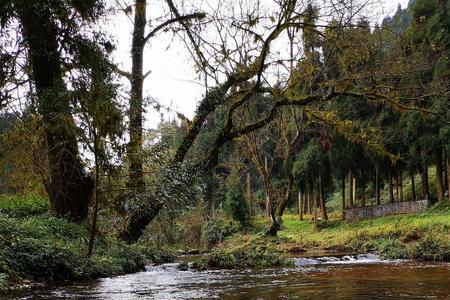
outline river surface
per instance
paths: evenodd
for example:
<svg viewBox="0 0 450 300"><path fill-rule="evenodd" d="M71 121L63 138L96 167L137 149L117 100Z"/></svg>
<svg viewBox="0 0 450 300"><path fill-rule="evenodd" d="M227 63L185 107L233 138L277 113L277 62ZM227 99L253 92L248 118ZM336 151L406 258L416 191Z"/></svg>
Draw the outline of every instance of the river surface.
<svg viewBox="0 0 450 300"><path fill-rule="evenodd" d="M189 299L225 299L229 300L252 299L264 300L283 299L404 299L450 299L450 263L429 263L413 261L384 261L371 254L335 257L294 258L296 266L292 268L282 268L259 270L222 270L198 272L194 271L178 271L176 263L157 266L150 266L143 272L63 286L58 286L18 291L5 297L5 299L115 299L121 300L142 299L174 300Z"/></svg>

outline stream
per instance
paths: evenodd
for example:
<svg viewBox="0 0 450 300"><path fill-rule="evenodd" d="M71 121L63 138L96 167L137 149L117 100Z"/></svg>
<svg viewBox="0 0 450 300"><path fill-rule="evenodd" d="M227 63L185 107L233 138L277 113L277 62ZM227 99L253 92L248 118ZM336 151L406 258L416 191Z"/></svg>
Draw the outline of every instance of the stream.
<svg viewBox="0 0 450 300"><path fill-rule="evenodd" d="M377 256L369 254L307 258L294 258L295 268L278 268L259 270L218 270L198 272L177 270L178 263L150 266L143 272L85 282L16 291L0 298L5 299L118 299L122 300L135 299L181 300L188 299L225 299L229 300L248 299L268 300L277 299L442 299L450 299L450 263L433 263L413 261L396 261L382 260Z"/></svg>

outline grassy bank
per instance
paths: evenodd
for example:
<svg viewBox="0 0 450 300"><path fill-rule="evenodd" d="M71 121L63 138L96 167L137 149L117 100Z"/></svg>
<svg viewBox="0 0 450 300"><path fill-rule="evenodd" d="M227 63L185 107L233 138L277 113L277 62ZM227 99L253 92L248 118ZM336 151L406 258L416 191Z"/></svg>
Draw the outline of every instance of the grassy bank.
<svg viewBox="0 0 450 300"><path fill-rule="evenodd" d="M299 252L311 250L328 250L358 252L369 252L379 254L386 258L407 258L438 261L450 261L450 209L432 209L425 213L414 215L403 215L391 216L355 222L344 222L339 220L339 214L331 214L329 221L320 222L318 231L314 229L310 216L305 216L305 221L299 221L298 215L287 215L283 217L283 225L276 239L264 238L261 231L253 234L241 235L234 235L218 246L221 249L234 249L244 244L261 243L272 244L274 248L282 252ZM262 229L266 224L263 219L258 219L254 222L258 228Z"/></svg>
<svg viewBox="0 0 450 300"><path fill-rule="evenodd" d="M31 196L24 197L14 196L0 198L0 290L12 285L30 281L65 280L80 280L122 274L142 270L150 261L171 260L170 255L139 245L129 246L107 237L99 237L95 244L92 257L87 257L87 245L88 229L86 225L73 224L62 219L51 216L48 212L48 203L47 199Z"/></svg>

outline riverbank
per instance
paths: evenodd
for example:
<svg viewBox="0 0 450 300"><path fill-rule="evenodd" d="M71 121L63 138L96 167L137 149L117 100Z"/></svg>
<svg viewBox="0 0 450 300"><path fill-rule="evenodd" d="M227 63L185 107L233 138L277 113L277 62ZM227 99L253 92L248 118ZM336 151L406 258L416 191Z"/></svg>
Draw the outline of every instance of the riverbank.
<svg viewBox="0 0 450 300"><path fill-rule="evenodd" d="M267 225L265 220L260 217L254 221L256 229L252 234L236 234L228 238L224 242L217 245L208 258L203 258L203 262L210 260L214 262L225 261L222 265L213 264L214 267L224 267L231 268L229 256L238 253L237 257L257 256L262 248L264 252L289 254L306 252L313 253L341 252L356 253L364 252L378 254L387 259L413 259L431 261L450 261L450 210L439 208L415 215L403 215L391 216L353 222L341 222L339 213L330 213L330 220L320 222L316 231L310 216L306 215L301 222L298 215L284 215L282 229L278 233L278 237L272 238L263 237L263 229ZM240 267L238 262L235 267Z"/></svg>
<svg viewBox="0 0 450 300"><path fill-rule="evenodd" d="M384 299L388 300L431 299L448 299L448 291L450 264L413 261L390 261L382 260L372 255L357 255L350 257L333 257L313 259L297 259L295 268L238 269L215 271L192 272L180 271L175 263L149 267L143 272L67 285L50 286L39 289L26 289L9 293L6 298L51 300L60 299L141 299L199 300L222 299L231 300L254 299L264 300L291 299L313 300L322 299Z"/></svg>
<svg viewBox="0 0 450 300"><path fill-rule="evenodd" d="M87 246L88 228L86 224L74 224L62 219L51 216L48 212L48 199L32 196L22 197L18 196L2 197L0 204L0 291L11 288L50 281L81 280L110 276L134 272L142 270L151 262L171 261L173 258L170 254L140 245L127 245L118 241L113 237L101 231L95 243L92 257L87 257Z"/></svg>
<svg viewBox="0 0 450 300"><path fill-rule="evenodd" d="M259 269L277 266L291 266L293 261L285 258L292 256L297 256L302 252L313 255L317 253L341 252L354 253L362 252L378 254L387 259L402 258L435 261L450 261L450 209L439 207L417 215L402 215L385 217L355 222L342 222L338 213L330 213L330 221L321 221L316 231L310 216L306 215L302 222L297 215L284 215L281 229L276 237L267 238L263 235L267 220L263 218L256 218L250 228L227 230L226 234L221 232L218 244L208 253L195 260L194 267L199 270L223 268L228 269ZM143 270L147 264L171 261L173 257L165 251L157 250L147 245L137 244L132 246L121 243L109 232L100 231L91 257L86 256L88 229L86 224L74 224L48 214L48 202L45 198L12 196L2 198L0 202L0 290L24 284L57 280L82 280L123 274Z"/></svg>

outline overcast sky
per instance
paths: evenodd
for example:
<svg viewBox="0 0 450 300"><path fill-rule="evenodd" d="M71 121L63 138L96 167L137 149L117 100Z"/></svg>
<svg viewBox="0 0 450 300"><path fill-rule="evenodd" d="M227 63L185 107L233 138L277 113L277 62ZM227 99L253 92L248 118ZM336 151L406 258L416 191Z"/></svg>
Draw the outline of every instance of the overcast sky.
<svg viewBox="0 0 450 300"><path fill-rule="evenodd" d="M205 91L193 70L193 64L185 48L181 43L171 42L171 37L167 34L159 37L146 46L144 56L144 72L151 70L151 73L145 81L144 92L144 96L156 99L164 105L170 106L175 110L181 112L191 119L198 103ZM131 61L129 52L131 41L132 24L130 19L124 15L120 16L116 16L111 20L113 24L108 30L115 36L117 43L117 50L114 56L115 61L124 69L129 71ZM381 22L384 16L394 14L399 3L405 8L409 0L382 0L378 11L374 12L374 17ZM145 128L155 128L160 119L159 115L153 111L152 107L147 107ZM154 11L158 9L157 7L148 7L148 11ZM127 1L122 1L122 3L127 3Z"/></svg>

